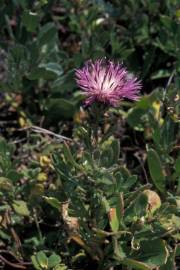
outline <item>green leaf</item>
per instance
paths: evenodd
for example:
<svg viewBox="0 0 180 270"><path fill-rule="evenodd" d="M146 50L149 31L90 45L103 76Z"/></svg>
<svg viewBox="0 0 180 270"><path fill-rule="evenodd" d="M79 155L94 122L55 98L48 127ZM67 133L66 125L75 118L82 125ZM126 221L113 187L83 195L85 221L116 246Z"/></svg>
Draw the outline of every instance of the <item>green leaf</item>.
<svg viewBox="0 0 180 270"><path fill-rule="evenodd" d="M57 31L54 23L48 23L44 25L41 29L37 39L40 46L45 45L43 44L48 44L50 42L54 41L54 39L55 39L57 35Z"/></svg>
<svg viewBox="0 0 180 270"><path fill-rule="evenodd" d="M53 207L59 210L60 210L61 205L60 201L53 197L49 197L43 196L43 197L46 201L46 202L52 206Z"/></svg>
<svg viewBox="0 0 180 270"><path fill-rule="evenodd" d="M170 256L169 257L165 265L162 265L160 268L160 270L174 270L175 268L176 263L175 265L175 259L173 254Z"/></svg>
<svg viewBox="0 0 180 270"><path fill-rule="evenodd" d="M52 92L55 94L60 94L58 93L65 94L73 89L75 85L74 76L74 70L71 70L67 72L56 79L52 84Z"/></svg>
<svg viewBox="0 0 180 270"><path fill-rule="evenodd" d="M119 220L117 214L117 209L115 208L111 208L109 212L109 220L111 228L113 232L117 232L119 228L119 224L120 226Z"/></svg>
<svg viewBox="0 0 180 270"><path fill-rule="evenodd" d="M120 150L120 145L119 140L117 140L112 137L109 138L109 139L104 142L103 143L101 147L102 150L100 159L101 161L101 166L105 167L109 167L115 165L117 162L119 158Z"/></svg>
<svg viewBox="0 0 180 270"><path fill-rule="evenodd" d="M40 64L39 68L40 66L40 68L44 68L45 70L53 73L58 76L62 75L63 71L61 65L60 65L57 63L50 62L45 64Z"/></svg>
<svg viewBox="0 0 180 270"><path fill-rule="evenodd" d="M121 191L117 196L116 206L116 210L117 216L119 223L119 225L122 225L123 224L124 208L124 201L123 194Z"/></svg>
<svg viewBox="0 0 180 270"><path fill-rule="evenodd" d="M137 101L135 108L138 108L144 110L149 110L147 109L151 108L152 104L156 99L157 101L157 97L158 95L156 91L153 91L152 93L148 95L142 96L140 100ZM131 113L131 110L130 111Z"/></svg>
<svg viewBox="0 0 180 270"><path fill-rule="evenodd" d="M35 268L35 269L39 270L43 270L42 269L39 264L35 255L32 255L31 258L32 263Z"/></svg>
<svg viewBox="0 0 180 270"><path fill-rule="evenodd" d="M39 65L39 67L34 68L28 75L28 79L31 80L36 80L41 78L47 80L54 80L59 75L57 74L61 74L60 71L60 67L57 63L56 69L57 68L55 71L55 67L52 62L47 64L43 64Z"/></svg>
<svg viewBox="0 0 180 270"><path fill-rule="evenodd" d="M151 77L152 80L160 79L165 78L169 78L171 76L171 72L168 70L159 70L155 72L154 72Z"/></svg>
<svg viewBox="0 0 180 270"><path fill-rule="evenodd" d="M48 258L48 267L51 268L52 268L58 265L61 261L61 260L60 256L59 256L54 253Z"/></svg>
<svg viewBox="0 0 180 270"><path fill-rule="evenodd" d="M175 256L180 256L180 244L177 244L175 252Z"/></svg>
<svg viewBox="0 0 180 270"><path fill-rule="evenodd" d="M36 28L37 28L39 19L38 18L38 14L30 11L24 11L22 18L22 22L25 27L26 27L27 31L31 32L35 32Z"/></svg>
<svg viewBox="0 0 180 270"><path fill-rule="evenodd" d="M137 195L136 199L132 201L128 207L126 208L125 215L125 219L128 221L132 221L132 219L140 218L146 215L146 211L148 204L148 199L146 195L142 193L138 194L140 195Z"/></svg>
<svg viewBox="0 0 180 270"><path fill-rule="evenodd" d="M112 166L113 165L112 160L113 162L113 152L112 148L109 147L109 148L104 149L102 153L101 152L101 157L100 162L101 160L101 166L105 168L108 168Z"/></svg>
<svg viewBox="0 0 180 270"><path fill-rule="evenodd" d="M105 174L104 175L100 175L99 178L98 176L96 180L98 184L100 183L101 184L108 185L112 185L113 184L113 180L111 175Z"/></svg>
<svg viewBox="0 0 180 270"><path fill-rule="evenodd" d="M116 180L116 191L117 191L121 192L119 191L129 192L132 187L134 186L137 181L137 176L135 175L126 174L126 171L128 174L128 170L125 168L119 168L118 172L115 173L114 177Z"/></svg>
<svg viewBox="0 0 180 270"><path fill-rule="evenodd" d="M141 108L136 107L134 108L129 110L128 114L127 119L128 124L136 130L141 131L145 130L144 129L143 124L143 118L147 113L147 111L146 110Z"/></svg>
<svg viewBox="0 0 180 270"><path fill-rule="evenodd" d="M27 206L27 203L25 201L19 200L14 200L12 205L15 212L20 215L25 216L29 216L30 214L30 212Z"/></svg>
<svg viewBox="0 0 180 270"><path fill-rule="evenodd" d="M2 230L0 228L0 239L3 240L1 239L6 240L8 240L10 243L11 237L8 233L6 233Z"/></svg>
<svg viewBox="0 0 180 270"><path fill-rule="evenodd" d="M142 262L132 259L128 258L126 258L122 260L122 264L124 264L128 266L128 267L132 267L133 269L142 270L152 270L152 268L146 264Z"/></svg>
<svg viewBox="0 0 180 270"><path fill-rule="evenodd" d="M41 251L36 254L37 261L42 268L44 269L48 269L48 259L46 255L43 251Z"/></svg>
<svg viewBox="0 0 180 270"><path fill-rule="evenodd" d="M173 149L175 138L175 124L171 118L170 117L166 117L164 120L164 122L161 128L161 137L162 145L165 150L167 153L171 151Z"/></svg>
<svg viewBox="0 0 180 270"><path fill-rule="evenodd" d="M57 265L53 270L67 270L67 269L66 265L62 264L61 265Z"/></svg>
<svg viewBox="0 0 180 270"><path fill-rule="evenodd" d="M108 212L109 214L110 209L110 206L108 200L103 196L101 200L102 205L104 208L107 214Z"/></svg>
<svg viewBox="0 0 180 270"><path fill-rule="evenodd" d="M180 158L178 158L175 162L175 169L177 176L180 176Z"/></svg>
<svg viewBox="0 0 180 270"><path fill-rule="evenodd" d="M134 204L134 207L135 215L139 217L145 216L148 203L148 199L146 195L142 193L142 194L139 195Z"/></svg>
<svg viewBox="0 0 180 270"><path fill-rule="evenodd" d="M83 170L83 167L76 162L73 156L69 147L66 143L64 143L63 148L64 155L66 159L66 162L68 162L75 168L80 169L78 170Z"/></svg>
<svg viewBox="0 0 180 270"><path fill-rule="evenodd" d="M137 258L141 261L153 268L163 265L167 262L167 258L169 257L169 253L164 240L163 240L157 239L159 240L145 241L141 242L140 245L140 250L139 250L137 255L134 256Z"/></svg>
<svg viewBox="0 0 180 270"><path fill-rule="evenodd" d="M113 160L112 161L113 165L118 162L119 157L120 153L120 141L116 139L113 139L111 143L111 145L113 152Z"/></svg>
<svg viewBox="0 0 180 270"><path fill-rule="evenodd" d="M15 183L16 182L21 179L22 175L23 174L18 173L13 167L12 169L8 171L7 176L6 174L7 178L8 178L13 182Z"/></svg>
<svg viewBox="0 0 180 270"><path fill-rule="evenodd" d="M12 149L14 148L10 146L3 137L0 136L0 155L5 156L9 159L10 159L11 155L12 154L14 149Z"/></svg>
<svg viewBox="0 0 180 270"><path fill-rule="evenodd" d="M152 179L154 184L159 191L164 192L165 190L165 176L163 172L163 170L160 159L156 151L152 149L149 149L147 153L147 157L148 165L150 173Z"/></svg>

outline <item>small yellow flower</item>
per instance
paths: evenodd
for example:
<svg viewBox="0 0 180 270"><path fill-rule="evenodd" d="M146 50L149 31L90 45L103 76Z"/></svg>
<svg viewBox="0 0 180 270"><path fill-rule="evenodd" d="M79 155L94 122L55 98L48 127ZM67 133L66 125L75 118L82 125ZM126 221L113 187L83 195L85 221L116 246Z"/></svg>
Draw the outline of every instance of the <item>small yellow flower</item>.
<svg viewBox="0 0 180 270"><path fill-rule="evenodd" d="M40 165L43 167L51 166L51 160L48 156L44 155L41 155L40 158Z"/></svg>
<svg viewBox="0 0 180 270"><path fill-rule="evenodd" d="M158 120L160 115L160 111L161 103L158 101L154 101L152 104L152 106L155 112L155 115L154 116L156 120Z"/></svg>
<svg viewBox="0 0 180 270"><path fill-rule="evenodd" d="M19 117L18 121L21 128L25 127L27 123L26 124L26 120L22 117Z"/></svg>
<svg viewBox="0 0 180 270"><path fill-rule="evenodd" d="M155 115L154 113L154 118L158 121L160 126L162 126L164 122L164 120L161 116L161 110L160 112L161 108L161 102L159 101L154 101L152 104L152 108L154 109Z"/></svg>
<svg viewBox="0 0 180 270"><path fill-rule="evenodd" d="M39 182L43 182L47 180L47 174L43 172L42 172L38 174L37 179Z"/></svg>

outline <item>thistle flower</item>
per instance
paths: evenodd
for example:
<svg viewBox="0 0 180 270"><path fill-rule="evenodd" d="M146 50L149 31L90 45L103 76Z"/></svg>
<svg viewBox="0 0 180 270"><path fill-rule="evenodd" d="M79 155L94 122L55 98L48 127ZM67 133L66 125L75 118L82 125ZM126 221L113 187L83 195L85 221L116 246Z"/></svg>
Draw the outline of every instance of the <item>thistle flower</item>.
<svg viewBox="0 0 180 270"><path fill-rule="evenodd" d="M138 79L128 72L126 68L122 65L118 63L116 64L111 61L104 59L99 59L95 61L90 60L86 62L85 66L81 69L77 69L75 74L76 76L76 81L79 86L83 91L87 98L85 102L86 105L90 105L94 102L100 102L114 106L118 105L119 101L125 98L132 100L137 100L139 97L139 92L141 88L141 83Z"/></svg>

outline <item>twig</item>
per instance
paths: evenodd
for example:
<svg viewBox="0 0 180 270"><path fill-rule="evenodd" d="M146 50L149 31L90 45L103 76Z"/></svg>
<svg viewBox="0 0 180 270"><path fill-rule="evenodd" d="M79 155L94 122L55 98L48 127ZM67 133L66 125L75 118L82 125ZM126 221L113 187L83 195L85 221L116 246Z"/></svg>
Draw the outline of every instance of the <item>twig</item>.
<svg viewBox="0 0 180 270"><path fill-rule="evenodd" d="M26 141L26 138L21 138L23 139L18 139L8 143L12 144L16 144Z"/></svg>
<svg viewBox="0 0 180 270"><path fill-rule="evenodd" d="M3 124L1 125L6 124L17 124L17 120L7 120L9 121L5 120L1 120L0 123L0 125ZM5 116L5 115L4 114L4 116Z"/></svg>
<svg viewBox="0 0 180 270"><path fill-rule="evenodd" d="M55 137L61 140L61 141L65 140L72 141L72 139L65 136L60 135L49 130L36 126L32 125L33 126L26 127L18 130L22 130L21 131L29 129L33 131L34 132L38 133L42 133L46 135L50 135Z"/></svg>
<svg viewBox="0 0 180 270"><path fill-rule="evenodd" d="M14 268L21 269L27 269L27 267L23 265L22 265L19 263L15 264L17 263L14 263L10 262L1 255L0 256L0 260L6 264Z"/></svg>
<svg viewBox="0 0 180 270"><path fill-rule="evenodd" d="M33 214L35 222L39 236L39 240L42 242L43 241L43 237L41 231L39 223L37 216L37 213L35 207L33 210Z"/></svg>
<svg viewBox="0 0 180 270"><path fill-rule="evenodd" d="M101 234L108 237L109 236L115 236L126 235L127 234L132 235L132 233L128 231L121 231L113 232L109 232L99 229L93 227L92 230L97 233Z"/></svg>
<svg viewBox="0 0 180 270"><path fill-rule="evenodd" d="M135 151L140 149L140 148L135 146L133 147L129 147L123 146L125 147L120 147L125 151Z"/></svg>
<svg viewBox="0 0 180 270"><path fill-rule="evenodd" d="M7 250L1 249L0 248L0 253L3 253L11 255L13 257L15 257L13 258L17 260L19 264L26 265L30 265L33 263L29 262L25 262L16 257L16 255L12 252Z"/></svg>
<svg viewBox="0 0 180 270"><path fill-rule="evenodd" d="M166 85L163 92L163 101L164 101L166 96L167 90L167 89L171 83L174 76L176 72L175 68L172 72L171 76L170 76Z"/></svg>
<svg viewBox="0 0 180 270"><path fill-rule="evenodd" d="M143 171L144 176L147 184L148 182L149 184L148 178L144 165L143 159L140 157L139 157L137 153L133 155L138 159L136 160L138 160Z"/></svg>

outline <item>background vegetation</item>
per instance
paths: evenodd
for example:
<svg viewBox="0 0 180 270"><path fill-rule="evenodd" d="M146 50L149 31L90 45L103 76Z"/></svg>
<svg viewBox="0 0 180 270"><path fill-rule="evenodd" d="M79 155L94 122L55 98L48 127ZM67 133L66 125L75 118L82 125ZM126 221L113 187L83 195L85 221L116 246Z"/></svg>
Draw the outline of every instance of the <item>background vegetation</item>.
<svg viewBox="0 0 180 270"><path fill-rule="evenodd" d="M5 269L52 269L56 270L71 269L97 269L148 270L152 269L169 270L178 269L180 252L180 151L179 123L180 119L180 76L180 11L177 0L155 1L135 0L58 0L41 0L37 1L23 0L0 0L0 7L0 79L0 129L1 133L0 144L0 268ZM74 70L83 65L88 58L96 59L105 56L123 63L143 81L142 99L134 104L124 100L117 109L108 108L105 114L100 114L97 123L97 107L93 112L83 106L82 96L74 80Z"/></svg>

